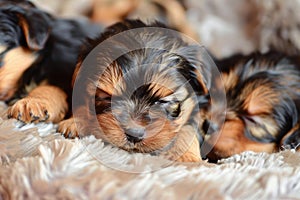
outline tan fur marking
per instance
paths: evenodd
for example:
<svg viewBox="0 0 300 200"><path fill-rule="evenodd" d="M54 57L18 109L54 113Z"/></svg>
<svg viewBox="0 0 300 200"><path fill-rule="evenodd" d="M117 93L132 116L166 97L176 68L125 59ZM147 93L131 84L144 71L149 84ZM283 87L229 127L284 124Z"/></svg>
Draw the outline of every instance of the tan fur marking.
<svg viewBox="0 0 300 200"><path fill-rule="evenodd" d="M0 54L5 51L7 47L2 45L0 45Z"/></svg>
<svg viewBox="0 0 300 200"><path fill-rule="evenodd" d="M244 104L245 109L247 109L249 114L254 115L266 113L269 113L273 107L273 106L278 100L277 94L267 86L261 86L259 87L254 89L248 96L245 101L245 106Z"/></svg>
<svg viewBox="0 0 300 200"><path fill-rule="evenodd" d="M105 92L109 94L111 94L116 93L118 88L124 87L126 86L122 84L123 82L123 74L120 68L117 63L113 63L112 66L106 68L106 69L100 78L99 83L100 83L98 87Z"/></svg>
<svg viewBox="0 0 300 200"><path fill-rule="evenodd" d="M188 99L181 104L181 113L179 117L175 120L176 124L178 124L179 125L177 130L179 130L187 121L188 119L189 121L189 116L190 116L194 108L193 109L193 105L196 103L190 98Z"/></svg>
<svg viewBox="0 0 300 200"><path fill-rule="evenodd" d="M9 108L8 112L8 116L15 118L19 120L27 123L34 122L48 121L56 123L63 119L68 109L68 105L66 100L67 96L60 88L53 86L47 85L39 86L30 92L28 96L16 102L13 106Z"/></svg>
<svg viewBox="0 0 300 200"><path fill-rule="evenodd" d="M163 151L161 155L167 158L172 160L176 160L182 162L197 162L201 160L200 155L200 150L198 141L195 134L195 130L190 126L184 126L178 132L177 130L180 125L171 124L163 118L158 120L152 124L146 127L146 136L144 140L139 143L134 144L127 142L126 137L124 132L115 119L111 112L97 115L100 127L103 131L95 131L95 137L103 139L118 147L122 148L126 150L135 152L148 153L153 151L162 149L168 146L175 138L175 144L173 144L170 150Z"/></svg>
<svg viewBox="0 0 300 200"><path fill-rule="evenodd" d="M204 91L204 93L208 93L208 89L205 83L204 84L204 79L202 74L198 72L200 71L197 70L196 72L197 76L197 79L199 83L202 87Z"/></svg>
<svg viewBox="0 0 300 200"><path fill-rule="evenodd" d="M215 159L223 158L246 151L265 152L274 152L276 149L276 144L272 143L259 143L251 140L245 137L244 132L244 123L240 120L233 120L225 122L223 126L220 135L215 134L210 137L209 142L213 147L213 151L209 153L208 157Z"/></svg>
<svg viewBox="0 0 300 200"><path fill-rule="evenodd" d="M18 14L19 24L23 31L28 47L32 50L40 50L44 47L37 43L37 42L35 37L31 36L29 31L30 29L28 22L24 17L23 15L19 15ZM47 33L49 36L49 32L44 32L45 35Z"/></svg>
<svg viewBox="0 0 300 200"><path fill-rule="evenodd" d="M222 78L218 80L222 80L223 81L217 84L220 85L224 87L227 92L229 90L236 86L237 82L238 82L238 78L236 74L233 72L229 72L231 73L224 73L220 74L223 76L221 76ZM222 88L221 86L220 88Z"/></svg>
<svg viewBox="0 0 300 200"><path fill-rule="evenodd" d="M263 137L269 133L275 137L277 137L279 127L274 119L268 116L259 116L255 117L256 121L261 125L256 126L255 124L247 124L247 126L252 135L258 138L262 138Z"/></svg>
<svg viewBox="0 0 300 200"><path fill-rule="evenodd" d="M104 139L112 144L129 151L135 151L145 153L147 153L164 148L166 146L170 143L177 133L174 130L175 127L163 119L158 120L146 128L146 137L142 142L134 144L127 142L126 137L124 131L120 126L117 121L114 117L112 113L104 113L97 116L100 127L102 129L103 135L96 135L95 133L96 137ZM99 133L99 131L94 131Z"/></svg>
<svg viewBox="0 0 300 200"><path fill-rule="evenodd" d="M198 162L202 160L200 154L200 148L198 140L195 134L195 131L192 126L187 125L182 128L178 134L178 137L173 147L170 151L166 152L168 158L169 157L171 156L171 160L175 160L181 162Z"/></svg>
<svg viewBox="0 0 300 200"><path fill-rule="evenodd" d="M173 93L173 89L172 91L171 89L164 86L160 84L152 83L150 87L152 88L151 92L156 94L158 96L162 98L170 95Z"/></svg>
<svg viewBox="0 0 300 200"><path fill-rule="evenodd" d="M31 43L30 42L30 40L29 29L28 24L24 18L22 17L24 16L19 15L19 24L22 29L24 33L27 44Z"/></svg>
<svg viewBox="0 0 300 200"><path fill-rule="evenodd" d="M12 97L17 89L17 86L18 82L25 70L29 68L33 63L36 60L37 56L31 51L19 47L11 50L7 53L6 54L3 60L4 64L5 65L0 68L0 100L6 100Z"/></svg>
<svg viewBox="0 0 300 200"><path fill-rule="evenodd" d="M79 61L76 65L75 69L73 73L72 80L72 86L74 86L76 79L80 71L81 65L82 65L82 61Z"/></svg>

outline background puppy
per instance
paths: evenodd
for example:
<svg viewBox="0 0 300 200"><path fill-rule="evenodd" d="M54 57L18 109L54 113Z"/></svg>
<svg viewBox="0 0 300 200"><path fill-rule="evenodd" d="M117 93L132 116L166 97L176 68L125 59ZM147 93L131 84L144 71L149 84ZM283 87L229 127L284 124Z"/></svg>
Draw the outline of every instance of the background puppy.
<svg viewBox="0 0 300 200"><path fill-rule="evenodd" d="M259 152L273 152L278 151L280 147L287 148L297 148L300 142L299 126L300 102L300 61L299 57L288 57L279 53L272 53L264 54L254 54L247 56L243 56L239 55L216 62L222 72L223 83L225 88L227 100L227 106L226 117L224 125L220 128L220 132L211 135L207 135L205 142L212 150L207 155L210 160L215 161L221 158L228 157L234 154L249 150ZM205 149L208 146L204 145L202 153L208 153Z"/></svg>
<svg viewBox="0 0 300 200"><path fill-rule="evenodd" d="M204 123L199 113L204 112L209 100L207 93L207 77L203 63L197 59L199 51L179 38L175 38L165 34L161 29L146 31L151 27L165 27L157 22L147 25L141 21L127 20L109 27L98 39L91 42L82 55L74 75L74 84L79 83L83 91L79 94L85 98L77 106L83 116L61 122L59 131L64 133L66 137L75 137L91 133L107 142L130 152L150 153L154 155L163 155L173 160L186 161L201 161L198 140L203 131L202 127ZM108 60L115 51L125 52L116 59ZM114 37L127 30L133 30L132 34L126 35L122 38ZM95 112L97 121L95 125L91 124L93 111ZM106 49L99 50L96 46L106 41L105 45ZM92 49L94 49L91 54L96 56L87 58ZM138 33L134 32L134 28L140 28ZM139 47L134 50L129 50L134 46ZM88 63L82 62L86 58ZM74 100L78 101L77 96Z"/></svg>
<svg viewBox="0 0 300 200"><path fill-rule="evenodd" d="M71 79L75 66L80 47L86 37L92 37L100 32L100 27L87 23L76 21L57 19L38 9L31 3L27 1L6 1L0 1L0 85L0 99L10 103L15 102L14 99L22 97L8 111L8 116L24 122L35 122L48 121L57 122L63 119L68 109L67 99L70 95L71 90L70 85Z"/></svg>

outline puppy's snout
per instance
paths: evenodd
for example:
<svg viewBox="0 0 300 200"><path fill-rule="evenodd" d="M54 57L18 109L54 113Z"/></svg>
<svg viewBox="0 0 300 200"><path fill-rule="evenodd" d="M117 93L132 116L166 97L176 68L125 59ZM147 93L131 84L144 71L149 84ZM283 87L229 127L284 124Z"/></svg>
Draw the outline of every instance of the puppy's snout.
<svg viewBox="0 0 300 200"><path fill-rule="evenodd" d="M144 137L145 133L145 128L130 128L125 130L126 138L127 136L128 141L135 143L142 141Z"/></svg>

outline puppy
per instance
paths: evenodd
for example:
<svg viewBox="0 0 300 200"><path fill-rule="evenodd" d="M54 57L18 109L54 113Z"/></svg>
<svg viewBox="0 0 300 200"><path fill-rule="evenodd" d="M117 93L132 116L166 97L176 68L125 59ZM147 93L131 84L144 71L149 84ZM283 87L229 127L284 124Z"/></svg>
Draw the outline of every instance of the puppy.
<svg viewBox="0 0 300 200"><path fill-rule="evenodd" d="M17 119L25 123L46 121L57 122L63 119L67 112L68 108L68 98L70 98L71 87L70 85L77 58L80 48L86 37L92 37L100 33L101 27L84 22L58 19L37 8L28 1L6 0L0 2L0 100L5 101L12 106L8 109L8 117Z"/></svg>
<svg viewBox="0 0 300 200"><path fill-rule="evenodd" d="M140 21L127 21L110 26L96 41L91 41L81 55L74 76L73 82L74 90L79 90L75 96L76 102L74 109L77 116L60 123L60 131L67 137L83 136L87 134L93 134L107 142L130 152L149 153L155 155L162 155L172 160L188 162L195 162L201 160L200 153L213 162L226 157L249 150L260 152L271 152L278 151L282 145L286 148L296 148L299 142L300 81L299 58L286 57L277 53L262 54L255 54L247 56L237 56L227 59L215 61L223 79L215 80L212 74L213 69L192 45L189 45L179 38L174 39L159 29L150 29L154 27L164 27L157 23L147 25ZM225 98L212 98L212 93L219 88L224 88ZM225 116L224 123L220 124L216 121ZM224 103L225 109L220 109ZM120 38L119 34L126 34Z"/></svg>
<svg viewBox="0 0 300 200"><path fill-rule="evenodd" d="M227 104L225 122L218 132L205 136L205 141L202 147L202 154L207 154L208 159L213 161L249 150L259 152L275 152L283 148L295 148L299 147L300 139L299 119L300 109L300 61L299 57L288 57L277 52L272 52L265 54L259 54L255 53L248 56L238 55L216 62L222 74L224 89L225 87Z"/></svg>
<svg viewBox="0 0 300 200"><path fill-rule="evenodd" d="M90 42L81 55L75 71L73 83L73 110L77 111L77 115L60 123L59 131L67 137L75 137L93 134L107 142L130 152L138 152L164 156L172 160L187 162L195 162L200 160L199 143L202 137L204 122L201 117L205 112L209 101L206 70L202 60L196 60L200 53L197 48L187 43L180 37L174 37L174 33L166 34L164 26L158 22L147 24L137 20L127 20L111 26L97 39ZM78 96L74 93L79 89ZM95 117L95 124L91 123ZM96 46L102 45L103 49Z"/></svg>

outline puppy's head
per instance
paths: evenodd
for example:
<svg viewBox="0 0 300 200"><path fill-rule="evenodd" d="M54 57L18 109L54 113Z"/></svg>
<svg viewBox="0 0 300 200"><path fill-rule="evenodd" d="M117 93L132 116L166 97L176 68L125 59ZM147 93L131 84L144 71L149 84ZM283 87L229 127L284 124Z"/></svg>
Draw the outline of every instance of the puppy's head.
<svg viewBox="0 0 300 200"><path fill-rule="evenodd" d="M0 100L7 100L12 97L17 89L19 80L24 71L31 66L33 62L37 59L37 52L43 49L48 38L50 25L49 24L49 17L47 14L36 8L30 2L24 1L14 1L0 1Z"/></svg>
<svg viewBox="0 0 300 200"><path fill-rule="evenodd" d="M209 102L207 87L208 82L208 78L201 61L196 61L199 51L195 47L187 45L181 38L173 38L162 31L163 28L156 30L147 28L162 27L158 23L147 25L140 21L126 21L112 26L97 40L87 52L108 38L109 42L107 51L97 51L96 47L97 62L96 66L88 66L100 72L94 80L87 83L88 100L95 98L95 110L98 123L101 130L100 137L106 141L126 150L134 152L154 153L166 150L172 147L175 143L184 126L197 124L199 115L199 105L206 106ZM124 51L122 55L113 60L107 61L106 58L112 55L112 49ZM133 32L121 39L114 38L114 36L127 30L133 30ZM82 76L83 72L77 69L77 79L87 79ZM139 47L133 50L128 50L135 45ZM134 31L135 28L139 28L138 33ZM142 47L136 44L143 44Z"/></svg>

